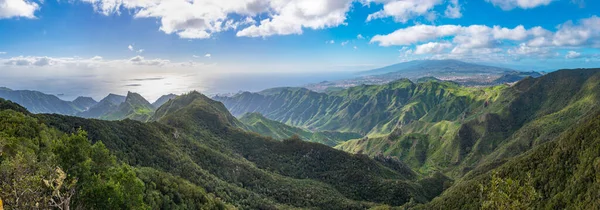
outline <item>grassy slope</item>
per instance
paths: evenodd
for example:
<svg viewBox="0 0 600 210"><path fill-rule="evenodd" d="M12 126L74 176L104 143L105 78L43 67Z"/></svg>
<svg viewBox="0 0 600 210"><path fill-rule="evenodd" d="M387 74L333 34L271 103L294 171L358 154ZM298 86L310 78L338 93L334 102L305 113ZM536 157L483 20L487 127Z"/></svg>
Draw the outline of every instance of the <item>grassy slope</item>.
<svg viewBox="0 0 600 210"><path fill-rule="evenodd" d="M280 140L287 139L297 134L302 139L311 142L321 143L330 146L334 146L345 141L362 137L361 135L354 133L336 132L332 131L316 132L312 132L299 128L287 125L283 123L268 119L259 113L247 113L238 119L246 125L249 131L255 132L261 135L268 136Z"/></svg>

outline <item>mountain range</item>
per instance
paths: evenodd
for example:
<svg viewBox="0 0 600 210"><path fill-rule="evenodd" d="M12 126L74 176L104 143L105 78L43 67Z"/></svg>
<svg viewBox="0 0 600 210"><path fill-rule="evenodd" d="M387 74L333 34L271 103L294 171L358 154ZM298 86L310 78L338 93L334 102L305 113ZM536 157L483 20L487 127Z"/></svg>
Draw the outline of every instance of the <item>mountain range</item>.
<svg viewBox="0 0 600 210"><path fill-rule="evenodd" d="M85 98L75 100L86 117L54 114L35 114L19 104L0 99L0 162L0 196L8 206L26 208L34 204L41 208L64 195L72 195L67 203L87 209L171 209L188 208L213 209L596 209L600 186L598 181L600 149L600 69L574 69L557 71L536 77L526 77L518 81L490 86L471 86L433 76L398 80L378 85L361 85L325 92L318 92L299 87L270 89L255 93L245 92L230 96L209 97L194 91L178 96L168 96L153 105L138 94L130 92L125 96L111 94L96 104ZM23 92L48 100L53 97L44 94ZM34 101L27 106L47 106L46 102ZM18 200L12 192L24 193Z"/></svg>
<svg viewBox="0 0 600 210"><path fill-rule="evenodd" d="M163 104L177 96L173 94L164 95L151 104L147 100L137 93L128 92L127 96L118 95L114 94L110 94L98 102L90 97L78 97L72 101L66 101L62 100L56 96L42 93L42 92L26 90L12 90L8 88L0 88L0 98L12 101L21 105L33 113L52 113L98 119L111 120L131 119L145 122L152 116L154 111Z"/></svg>
<svg viewBox="0 0 600 210"><path fill-rule="evenodd" d="M47 125L48 132L73 133L79 129L87 131L85 135L94 145L100 142L121 161L130 164L140 182L145 183L139 193L150 192L155 194L142 196L143 202L155 209L157 204L168 205L198 205L212 202L209 197L218 197L219 201L236 207L254 209L293 208L364 209L381 203L400 205L411 200L425 202L438 195L452 181L443 175L427 177L418 175L395 159L371 159L365 156L349 154L324 145L305 142L294 138L278 141L242 130L243 124L227 112L223 105L197 92L192 92L171 100L159 108L149 124L129 120L119 121L101 121L61 115L36 115L28 113L17 105L1 100L2 114L30 122L27 126ZM210 193L202 200L193 200L195 195L185 189L157 185L157 181L168 182L185 182L189 187ZM149 177L160 175L173 178L161 180ZM26 135L32 138L42 134L34 132ZM11 120L0 120L0 123L11 123ZM39 155L34 150L32 155Z"/></svg>
<svg viewBox="0 0 600 210"><path fill-rule="evenodd" d="M333 90L338 90L361 85L379 85L388 83L399 79L406 78L415 81L424 77L431 77L446 81L452 81L467 86L489 86L516 82L526 77L540 77L542 73L532 71L528 72L519 71L510 69L471 63L455 60L415 60L407 62L400 63L380 68L366 71L358 72L356 78L337 81L326 81L314 84L306 85L305 88L319 92L327 92Z"/></svg>
<svg viewBox="0 0 600 210"><path fill-rule="evenodd" d="M0 86L0 98L10 100L23 106L34 113L55 113L68 115L72 115L86 110L95 105L97 102L91 98L80 97L73 101L63 101L56 96L42 93L42 92L26 90L14 90Z"/></svg>
<svg viewBox="0 0 600 210"><path fill-rule="evenodd" d="M598 70L561 70L536 79L529 77L513 85L503 85L488 87L466 87L452 82L431 80L419 83L414 83L407 79L397 81L384 85L363 85L331 93L319 93L304 89L278 89L279 93L266 94L245 92L231 97L216 97L215 99L223 102L234 115L239 115L249 112L258 112L273 120L315 131L330 130L360 133L366 137L341 143L335 147L348 152L368 155L372 157L381 156L397 157L414 169L426 173L441 171L453 178L459 178L479 165L520 154L535 146L551 140L578 120L594 111L600 102L597 85L600 81Z"/></svg>

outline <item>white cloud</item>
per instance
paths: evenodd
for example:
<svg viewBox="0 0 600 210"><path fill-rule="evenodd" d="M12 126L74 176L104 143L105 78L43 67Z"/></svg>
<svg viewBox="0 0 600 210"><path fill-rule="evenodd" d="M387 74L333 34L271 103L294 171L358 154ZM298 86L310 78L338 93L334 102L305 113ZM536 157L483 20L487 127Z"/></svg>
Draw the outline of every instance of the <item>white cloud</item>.
<svg viewBox="0 0 600 210"><path fill-rule="evenodd" d="M444 25L440 26L422 25L417 25L415 26L409 27L397 30L387 35L377 35L372 38L370 42L373 43L377 42L381 46L405 45L409 45L434 39L451 36L457 34L463 27L456 25Z"/></svg>
<svg viewBox="0 0 600 210"><path fill-rule="evenodd" d="M529 34L527 30L521 24L513 29L505 28L497 26L494 26L492 30L492 34L495 39L500 39L509 40L520 41L525 40L528 36Z"/></svg>
<svg viewBox="0 0 600 210"><path fill-rule="evenodd" d="M486 1L491 3L495 6L499 7L504 10L511 10L515 8L529 9L541 6L549 5L553 0L486 0Z"/></svg>
<svg viewBox="0 0 600 210"><path fill-rule="evenodd" d="M141 49L137 50L137 53L143 53L144 51L144 49Z"/></svg>
<svg viewBox="0 0 600 210"><path fill-rule="evenodd" d="M335 44L335 41L334 40L330 40L328 41L324 42L327 44Z"/></svg>
<svg viewBox="0 0 600 210"><path fill-rule="evenodd" d="M519 58L525 56L529 57L548 58L554 55L553 54L549 48L543 47L537 47L529 46L529 45L525 43L521 43L518 47L512 48L507 50L508 55L517 56L517 58Z"/></svg>
<svg viewBox="0 0 600 210"><path fill-rule="evenodd" d="M436 4L440 4L442 2L439 0L427 0L423 1L415 0L391 0L387 1L383 0L371 0L374 2L384 3L383 9L375 13L371 14L367 17L367 21L370 21L376 19L388 17L392 17L398 22L406 22L410 19L419 16L423 16L428 13Z"/></svg>
<svg viewBox="0 0 600 210"><path fill-rule="evenodd" d="M596 48L600 47L600 18L596 16L592 16L592 17L581 20L576 24L571 21L569 21L559 26L557 31L552 38L552 44L559 46L577 46L588 45Z"/></svg>
<svg viewBox="0 0 600 210"><path fill-rule="evenodd" d="M353 49L356 50L359 48L357 46L353 46Z"/></svg>
<svg viewBox="0 0 600 210"><path fill-rule="evenodd" d="M304 28L319 29L338 26L345 23L346 15L350 8L352 0L228 0L205 0L201 1L179 0L81 0L93 5L96 11L105 15L120 14L121 10L131 10L136 18L156 18L160 20L160 30L168 34L177 34L180 38L199 39L209 38L215 33L242 28L236 36L255 37L264 37L276 35L301 34ZM255 21L259 18L263 19L259 22ZM242 18L234 18L236 16Z"/></svg>
<svg viewBox="0 0 600 210"><path fill-rule="evenodd" d="M400 55L399 57L404 60L408 59L409 58L413 55L413 50L408 47L402 47L399 51Z"/></svg>
<svg viewBox="0 0 600 210"><path fill-rule="evenodd" d="M7 52L0 52L0 56L1 55L7 54Z"/></svg>
<svg viewBox="0 0 600 210"><path fill-rule="evenodd" d="M57 62L52 59L48 57L37 57L29 56L27 57L21 56L17 57L14 57L4 61L3 63L6 65L13 66L47 66L55 64Z"/></svg>
<svg viewBox="0 0 600 210"><path fill-rule="evenodd" d="M450 4L449 5L448 4L444 13L447 18L453 18L451 19L461 18L462 16L461 10L461 6L458 1L459 0L450 0Z"/></svg>
<svg viewBox="0 0 600 210"><path fill-rule="evenodd" d="M581 53L574 51L569 51L565 56L565 58L570 59L576 59L581 57Z"/></svg>
<svg viewBox="0 0 600 210"><path fill-rule="evenodd" d="M365 37L364 37L360 34L358 34L357 37L357 39L365 39Z"/></svg>
<svg viewBox="0 0 600 210"><path fill-rule="evenodd" d="M405 23L409 20L416 17L429 15L433 13L432 11L435 6L443 3L443 0L367 0L367 2L384 3L383 9L368 16L366 21L371 21L377 19L389 17L393 17L395 21Z"/></svg>
<svg viewBox="0 0 600 210"><path fill-rule="evenodd" d="M264 37L276 35L303 34L303 28L320 29L333 27L345 24L346 14L350 9L352 0L314 0L310 1L302 0L270 0L270 13L272 13L269 18L261 20L259 25L252 25L236 33L237 37Z"/></svg>
<svg viewBox="0 0 600 210"><path fill-rule="evenodd" d="M205 54L205 56L203 57L210 58L213 56L211 54Z"/></svg>
<svg viewBox="0 0 600 210"><path fill-rule="evenodd" d="M132 45L128 45L128 49L131 51L134 51L134 49Z"/></svg>
<svg viewBox="0 0 600 210"><path fill-rule="evenodd" d="M158 66L162 66L170 63L170 61L169 60L157 59L152 59L148 60L143 57L138 55L130 59L129 60L130 63L135 65L139 65Z"/></svg>
<svg viewBox="0 0 600 210"><path fill-rule="evenodd" d="M30 18L35 18L35 11L39 9L38 4L32 1L28 0L0 0L0 19L19 17Z"/></svg>
<svg viewBox="0 0 600 210"><path fill-rule="evenodd" d="M556 47L585 47L600 48L600 18L593 16L592 17L580 20L575 23L570 21L556 27L557 32L552 32L541 27L534 27L527 29L522 25L512 28L507 28L499 26L495 26L491 27L483 25L459 26L461 25L442 25L438 26L428 25L419 25L403 28L386 35L377 35L372 38L370 43L377 43L381 46L404 46L417 45L432 42L443 42L449 40L456 46L453 52L458 53L472 52L472 49L492 49L506 47L510 47L516 45L520 47L516 49L511 49L511 54L519 54L533 50L539 50L548 51L542 48Z"/></svg>
<svg viewBox="0 0 600 210"><path fill-rule="evenodd" d="M202 56L192 55L193 58L200 58Z"/></svg>
<svg viewBox="0 0 600 210"><path fill-rule="evenodd" d="M415 54L438 54L452 47L453 45L450 43L428 42L430 43L428 43L416 46L414 53Z"/></svg>
<svg viewBox="0 0 600 210"><path fill-rule="evenodd" d="M343 41L341 44L341 46L345 46L345 45L349 44L349 41Z"/></svg>

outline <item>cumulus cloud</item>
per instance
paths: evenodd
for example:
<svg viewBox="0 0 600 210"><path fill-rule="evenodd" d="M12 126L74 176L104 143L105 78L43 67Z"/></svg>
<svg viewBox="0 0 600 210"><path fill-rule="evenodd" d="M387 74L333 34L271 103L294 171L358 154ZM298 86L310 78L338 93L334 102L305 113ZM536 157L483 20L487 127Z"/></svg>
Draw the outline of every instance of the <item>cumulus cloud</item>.
<svg viewBox="0 0 600 210"><path fill-rule="evenodd" d="M442 52L452 47L453 45L450 43L428 42L430 43L428 43L416 46L414 53L417 54L433 54L431 53L437 54Z"/></svg>
<svg viewBox="0 0 600 210"><path fill-rule="evenodd" d="M205 56L203 57L210 58L213 56L211 54L205 54Z"/></svg>
<svg viewBox="0 0 600 210"><path fill-rule="evenodd" d="M141 49L137 50L137 53L143 53L144 51L144 49Z"/></svg>
<svg viewBox="0 0 600 210"><path fill-rule="evenodd" d="M581 53L574 51L569 51L565 56L565 58L570 59L576 59L581 57Z"/></svg>
<svg viewBox="0 0 600 210"><path fill-rule="evenodd" d="M418 45L419 53L424 52L436 43L449 41L455 46L451 52L455 54L478 53L494 53L500 50L509 48L516 45L517 47L506 50L509 54L518 55L526 55L547 56L551 55L549 48L566 47L587 47L600 48L600 18L593 16L575 22L569 21L556 27L556 31L552 32L541 27L533 27L528 29L521 25L511 28L496 26L491 27L483 25L459 26L461 25L442 25L438 26L428 25L419 25L403 28L386 35L376 35L371 39L371 43L376 43L382 46L405 46Z"/></svg>
<svg viewBox="0 0 600 210"><path fill-rule="evenodd" d="M344 41L339 45L344 46L350 43L350 41Z"/></svg>
<svg viewBox="0 0 600 210"><path fill-rule="evenodd" d="M128 49L131 51L134 51L134 49L132 45L128 45Z"/></svg>
<svg viewBox="0 0 600 210"><path fill-rule="evenodd" d="M197 1L181 0L81 0L93 5L96 11L105 15L120 14L121 10L133 11L135 18L156 18L160 20L160 30L168 34L177 34L180 38L199 39L211 38L212 34L228 30L242 28L236 36L255 37L263 37L275 35L301 34L304 28L319 29L337 26L344 23L346 19L346 14L350 9L352 0L314 0L310 1L300 0L210 0ZM267 16L257 23L256 18ZM242 18L233 18L235 16Z"/></svg>
<svg viewBox="0 0 600 210"><path fill-rule="evenodd" d="M335 44L335 41L334 40L330 40L325 42L328 44Z"/></svg>
<svg viewBox="0 0 600 210"><path fill-rule="evenodd" d="M315 0L311 1L301 0L290 0L286 1L276 0L270 0L270 7L271 17L260 21L259 25L252 25L237 32L237 37L264 37L276 35L303 34L303 28L318 29L333 27L345 24L346 14L350 9L352 0Z"/></svg>
<svg viewBox="0 0 600 210"><path fill-rule="evenodd" d="M451 0L449 6L448 4L444 13L446 17L455 19L457 18L461 18L462 16L461 7L459 4L458 0Z"/></svg>
<svg viewBox="0 0 600 210"><path fill-rule="evenodd" d="M358 34L357 37L357 39L365 39L365 37L364 37L360 34Z"/></svg>
<svg viewBox="0 0 600 210"><path fill-rule="evenodd" d="M384 3L383 9L379 11L369 15L368 14L367 21L371 21L376 19L389 17L393 17L395 21L405 23L409 20L416 17L422 16L431 15L432 11L435 6L443 3L443 0L368 0L368 2Z"/></svg>
<svg viewBox="0 0 600 210"><path fill-rule="evenodd" d="M28 0L0 0L0 19L20 17L27 18L35 18L35 13L39 8L38 4L32 1Z"/></svg>
<svg viewBox="0 0 600 210"><path fill-rule="evenodd" d="M462 26L454 25L444 25L440 26L424 25L418 25L400 29L395 31L390 34L384 35L376 35L371 39L371 43L379 43L380 46L407 45L409 45L434 39L451 36L456 34L460 32L463 28Z"/></svg>
<svg viewBox="0 0 600 210"><path fill-rule="evenodd" d="M534 47L529 45L525 43L521 43L518 47L515 47L507 50L507 54L511 56L515 56L518 58L525 56L526 57L530 57L547 58L551 57L554 55L549 48L543 47Z"/></svg>
<svg viewBox="0 0 600 210"><path fill-rule="evenodd" d="M0 52L0 56L1 55L7 54L7 52Z"/></svg>
<svg viewBox="0 0 600 210"><path fill-rule="evenodd" d="M491 3L495 6L499 7L504 10L511 10L515 8L528 9L529 9L541 6L549 5L553 0L485 0L490 3Z"/></svg>
<svg viewBox="0 0 600 210"><path fill-rule="evenodd" d="M600 47L600 18L596 16L592 16L592 17L580 20L578 23L574 23L571 21L566 22L558 27L558 31L553 35L552 44L558 46L573 46L590 45L594 47Z"/></svg>

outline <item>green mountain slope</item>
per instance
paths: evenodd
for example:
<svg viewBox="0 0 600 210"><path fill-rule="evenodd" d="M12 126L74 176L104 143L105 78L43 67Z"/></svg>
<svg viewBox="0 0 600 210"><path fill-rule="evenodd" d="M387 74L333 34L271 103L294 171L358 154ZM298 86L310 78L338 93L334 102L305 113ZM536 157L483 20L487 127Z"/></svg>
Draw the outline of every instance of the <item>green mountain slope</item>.
<svg viewBox="0 0 600 210"><path fill-rule="evenodd" d="M452 120L460 117L497 95L504 86L492 88L472 88L462 87L452 82L442 82L432 81L416 84L407 79L403 79L384 85L364 85L328 94L312 92L306 89L291 90L285 89L276 94L266 95L245 92L232 97L216 97L215 99L223 102L234 115L239 115L249 112L258 112L271 119L291 125L316 130L330 130L375 135L387 134L397 127L424 118L431 121Z"/></svg>
<svg viewBox="0 0 600 210"><path fill-rule="evenodd" d="M330 131L314 132L291 126L276 121L270 120L258 113L247 113L238 119L245 124L248 130L262 135L271 137L275 139L281 140L289 138L297 134L302 139L306 141L320 143L330 146L334 146L342 142L352 139L362 138L361 134Z"/></svg>
<svg viewBox="0 0 600 210"><path fill-rule="evenodd" d="M336 147L345 151L373 156L381 155L398 157L413 168L424 173L435 171L441 171L455 178L459 178L477 166L516 156L555 138L576 122L596 109L600 103L600 69L588 70L565 70L552 73L536 79L528 78L508 88L502 88L496 97L489 98L484 104L478 104L458 118L439 120L423 118L401 126L389 135L366 139L348 141ZM430 108L429 112L436 111L436 108Z"/></svg>
<svg viewBox="0 0 600 210"><path fill-rule="evenodd" d="M150 119L154 112L155 108L144 98L140 95L132 92L128 92L124 102L120 104L115 109L110 111L99 117L99 119L110 120L115 120L130 119L144 122Z"/></svg>
<svg viewBox="0 0 600 210"><path fill-rule="evenodd" d="M296 139L277 141L247 132L238 128L241 123L227 112L223 104L212 100L201 94L193 92L171 100L158 109L152 123L143 123L129 120L119 121L92 120L58 115L35 115L43 122L64 132L72 132L79 128L88 131L90 139L94 142L101 141L122 161L136 167L152 168L188 180L191 186L199 186L223 201L241 208L288 208L293 207L331 209L363 209L381 203L393 205L400 205L412 200L423 203L438 195L451 182L445 176L438 176L422 179L399 161L392 159L382 159L374 160L361 155L352 155L320 144L308 143Z"/></svg>
<svg viewBox="0 0 600 210"><path fill-rule="evenodd" d="M169 95L164 95L159 98L153 103L151 104L155 107L154 108L158 109L161 106L168 101L177 97L177 95L173 94L167 94Z"/></svg>
<svg viewBox="0 0 600 210"><path fill-rule="evenodd" d="M77 113L77 117L78 116L86 118L94 118L98 119L103 116L104 116L118 108L119 105L125 101L126 97L124 96L114 94L110 94L104 98L95 105L91 107L87 110L83 112Z"/></svg>
<svg viewBox="0 0 600 210"><path fill-rule="evenodd" d="M519 202L521 207L527 206L533 209L596 209L600 208L598 201L600 185L598 175L600 171L599 163L600 151L600 112L595 112L572 126L555 140L540 145L529 152L511 160L494 169L484 173L472 173L468 175L468 179L460 182L446 191L442 196L425 205L417 206L418 209L478 209L485 205L502 206L515 206ZM531 200L517 197L510 193L520 194L526 186L536 193L528 193L534 195ZM508 193L509 199L503 199L500 193ZM502 183L513 183L508 185ZM482 191L482 186L486 187Z"/></svg>
<svg viewBox="0 0 600 210"><path fill-rule="evenodd" d="M62 132L41 122L38 115L32 115L19 105L0 99L0 155L0 195L5 209L67 209L72 208L93 209L166 209L188 208L201 209L224 209L231 208L202 188L176 176L150 168L133 168L128 164L116 159L100 140L92 144L87 138L87 133L79 130L71 134Z"/></svg>
<svg viewBox="0 0 600 210"><path fill-rule="evenodd" d="M365 85L327 94L313 92L305 89L284 89L268 94L241 93L233 97L220 97L215 99L222 101L234 114L249 112L259 112L268 118L291 125L316 130L351 131L368 135L368 137L345 142L335 148L349 152L369 155L371 157L382 156L398 157L420 173L428 174L439 171L458 179L476 166L519 155L536 146L553 139L582 117L587 115L600 104L600 74L598 69L559 70L539 78L527 78L511 86L503 85L492 87L464 87L455 83L425 79L416 85L408 80L401 80L385 85Z"/></svg>
<svg viewBox="0 0 600 210"><path fill-rule="evenodd" d="M11 90L11 89L2 87L0 90L0 98L12 101L19 104L24 107L28 110L33 113L55 113L69 115L73 115L80 111L84 111L83 107L78 104L80 103L65 101L60 99L56 96L42 93L37 91L21 90Z"/></svg>
<svg viewBox="0 0 600 210"><path fill-rule="evenodd" d="M112 94L110 94L102 100L84 112L79 113L77 116L87 118L91 118L107 120L117 120L130 119L144 122L150 119L156 108L140 95L136 93L128 92L127 96L123 96Z"/></svg>

